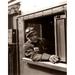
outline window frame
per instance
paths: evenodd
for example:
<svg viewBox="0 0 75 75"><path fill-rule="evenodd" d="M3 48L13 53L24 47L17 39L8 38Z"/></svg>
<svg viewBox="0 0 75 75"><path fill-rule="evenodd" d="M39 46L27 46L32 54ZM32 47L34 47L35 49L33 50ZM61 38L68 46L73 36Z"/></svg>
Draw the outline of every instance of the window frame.
<svg viewBox="0 0 75 75"><path fill-rule="evenodd" d="M38 12L30 13L30 14L22 15L17 18L18 21L18 30L19 30L19 50L20 50L20 54L21 56L20 57L21 60L24 57L24 50L23 50L23 45L24 45L24 38L25 36L24 36L24 26L25 24L24 23L25 20L33 19L33 18L37 18L37 17L46 16L46 15L52 15L60 12L65 12L66 11L66 7L67 5L65 4L58 6L57 7L49 8L50 9L42 10L42 11L38 11ZM30 60L29 61L24 58L23 60L25 61L26 63L32 63L32 64L35 64L36 63L37 66L37 63L36 62L35 63L31 61ZM58 67L59 70L62 67L60 66L60 68ZM40 64L40 62L38 62L38 64ZM41 67L43 63L41 63ZM62 63L63 65L64 63ZM67 67L65 69L66 70ZM55 64L52 64L55 65ZM64 64L67 65L67 64ZM48 66L48 64L47 65ZM22 61L22 60L21 61ZM46 64L46 63L45 63ZM45 66L46 66L46 65ZM65 72L66 72L66 71Z"/></svg>

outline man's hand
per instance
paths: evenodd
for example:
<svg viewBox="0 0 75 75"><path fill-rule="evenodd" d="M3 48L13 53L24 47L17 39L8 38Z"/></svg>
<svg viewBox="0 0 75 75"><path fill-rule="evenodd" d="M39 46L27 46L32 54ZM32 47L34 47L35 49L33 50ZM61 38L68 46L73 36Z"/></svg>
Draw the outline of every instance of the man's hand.
<svg viewBox="0 0 75 75"><path fill-rule="evenodd" d="M56 55L51 55L49 59L50 62L55 63L59 61L59 57Z"/></svg>

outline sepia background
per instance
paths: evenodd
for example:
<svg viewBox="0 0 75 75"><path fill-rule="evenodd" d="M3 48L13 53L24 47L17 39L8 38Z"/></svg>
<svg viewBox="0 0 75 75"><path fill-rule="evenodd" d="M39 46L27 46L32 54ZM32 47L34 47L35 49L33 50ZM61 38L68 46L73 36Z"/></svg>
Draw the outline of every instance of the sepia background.
<svg viewBox="0 0 75 75"><path fill-rule="evenodd" d="M69 48L70 50L73 50L73 45L72 46L69 46ZM70 27L70 28L72 30L73 28ZM3 43L3 47L4 47L4 43ZM3 55L5 52L3 52ZM72 53L73 55L75 55ZM74 32L74 31L71 31ZM8 48L5 46L5 47ZM72 71L73 71L73 68ZM74 38L74 36L73 37ZM70 20L69 20L70 21ZM6 28L7 28L7 27ZM73 34L74 35L74 34ZM74 40L73 40L74 41ZM2 45L1 45L2 46ZM71 47L71 48L70 48ZM6 52L7 53L7 52ZM72 55L71 56L72 56ZM5 57L4 57L5 58ZM71 58L72 58L72 57ZM71 62L71 61L70 61ZM72 65L72 64L71 65Z"/></svg>

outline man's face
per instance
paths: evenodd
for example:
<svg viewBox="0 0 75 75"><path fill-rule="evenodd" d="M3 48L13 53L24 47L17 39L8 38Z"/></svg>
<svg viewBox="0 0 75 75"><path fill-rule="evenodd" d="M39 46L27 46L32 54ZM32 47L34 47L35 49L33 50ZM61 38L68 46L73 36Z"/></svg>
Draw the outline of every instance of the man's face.
<svg viewBox="0 0 75 75"><path fill-rule="evenodd" d="M34 33L32 33L29 38L33 43L36 43L38 40L38 36L36 32Z"/></svg>

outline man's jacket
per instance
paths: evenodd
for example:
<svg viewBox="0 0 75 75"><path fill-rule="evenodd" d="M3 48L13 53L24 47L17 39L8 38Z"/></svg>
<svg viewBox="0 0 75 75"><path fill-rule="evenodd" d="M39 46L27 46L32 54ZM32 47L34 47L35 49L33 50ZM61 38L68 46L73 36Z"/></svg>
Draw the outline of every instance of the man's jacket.
<svg viewBox="0 0 75 75"><path fill-rule="evenodd" d="M27 41L24 45L23 47L25 52L24 55L25 53L25 57L30 58L34 61L48 60L49 60L50 54L47 53L46 42L42 39L38 39L38 42L36 43L30 42L32 41Z"/></svg>

